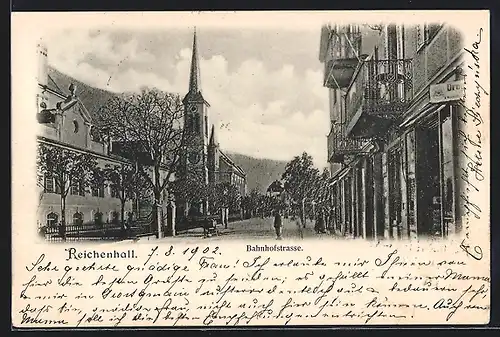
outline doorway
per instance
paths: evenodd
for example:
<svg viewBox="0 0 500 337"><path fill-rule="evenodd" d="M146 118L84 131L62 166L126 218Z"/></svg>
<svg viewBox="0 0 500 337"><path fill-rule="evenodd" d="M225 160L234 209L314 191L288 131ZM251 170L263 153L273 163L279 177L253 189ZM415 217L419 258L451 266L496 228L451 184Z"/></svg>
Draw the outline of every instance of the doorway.
<svg viewBox="0 0 500 337"><path fill-rule="evenodd" d="M419 236L442 236L441 195L440 172L440 136L438 118L434 118L433 120L425 125L421 125L417 130L417 189L417 230Z"/></svg>
<svg viewBox="0 0 500 337"><path fill-rule="evenodd" d="M402 233L402 191L402 184L401 173L403 164L403 160L402 158L403 152L400 146L396 145L388 154L388 163L389 203L389 227L390 225L389 236L392 238L400 238Z"/></svg>

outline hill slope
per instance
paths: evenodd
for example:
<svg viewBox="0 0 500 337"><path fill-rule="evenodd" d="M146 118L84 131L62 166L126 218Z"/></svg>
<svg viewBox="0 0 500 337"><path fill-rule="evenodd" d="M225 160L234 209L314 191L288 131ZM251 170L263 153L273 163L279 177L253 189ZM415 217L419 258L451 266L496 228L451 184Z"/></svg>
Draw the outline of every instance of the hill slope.
<svg viewBox="0 0 500 337"><path fill-rule="evenodd" d="M247 173L247 191L249 192L256 189L262 193L266 192L268 186L276 179L280 179L287 163L286 161L281 161L269 159L261 159L241 154L224 151L229 157Z"/></svg>

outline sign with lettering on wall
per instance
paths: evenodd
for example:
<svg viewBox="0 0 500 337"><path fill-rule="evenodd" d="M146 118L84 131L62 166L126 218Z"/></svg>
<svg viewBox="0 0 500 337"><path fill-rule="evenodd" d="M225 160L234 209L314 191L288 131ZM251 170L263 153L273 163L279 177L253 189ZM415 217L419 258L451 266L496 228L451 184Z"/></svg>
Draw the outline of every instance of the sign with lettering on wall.
<svg viewBox="0 0 500 337"><path fill-rule="evenodd" d="M430 103L438 103L451 101L458 100L464 97L465 89L463 81L454 81L450 82L432 85L430 87Z"/></svg>

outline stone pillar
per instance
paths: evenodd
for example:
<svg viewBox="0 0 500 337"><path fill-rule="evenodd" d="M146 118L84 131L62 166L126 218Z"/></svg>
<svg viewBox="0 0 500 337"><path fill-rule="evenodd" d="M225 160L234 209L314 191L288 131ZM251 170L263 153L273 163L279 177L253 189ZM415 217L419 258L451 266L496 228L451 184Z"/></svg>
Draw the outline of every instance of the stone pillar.
<svg viewBox="0 0 500 337"><path fill-rule="evenodd" d="M383 191L383 186L384 182L382 168L382 155L378 153L374 155L373 160L373 186L374 184L373 197L374 210L373 214L374 230L374 235L376 239L384 239L384 213L383 200L384 196Z"/></svg>
<svg viewBox="0 0 500 337"><path fill-rule="evenodd" d="M221 225L225 226L225 212L223 207L222 206L219 210L220 214Z"/></svg>
<svg viewBox="0 0 500 337"><path fill-rule="evenodd" d="M361 218L361 223L362 237L367 240L367 220L366 222L367 217L366 215L367 211L366 202L367 204L366 192L366 188L367 180L366 182L367 168L367 163L366 159L362 161L361 174L361 210L360 214Z"/></svg>
<svg viewBox="0 0 500 337"><path fill-rule="evenodd" d="M176 220L176 207L174 202L171 201L167 203L167 207L166 235L169 236L175 236L176 234L176 230L175 226Z"/></svg>

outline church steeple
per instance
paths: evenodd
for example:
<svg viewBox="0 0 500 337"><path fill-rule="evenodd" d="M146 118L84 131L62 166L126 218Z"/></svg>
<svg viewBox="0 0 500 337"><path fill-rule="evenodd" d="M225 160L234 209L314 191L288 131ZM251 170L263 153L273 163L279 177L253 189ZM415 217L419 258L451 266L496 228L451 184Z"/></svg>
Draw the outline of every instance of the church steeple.
<svg viewBox="0 0 500 337"><path fill-rule="evenodd" d="M192 55L190 74L189 85L189 91L194 93L201 92L200 69L199 64L199 60L197 47L197 43L196 28L194 30L193 40Z"/></svg>
<svg viewBox="0 0 500 337"><path fill-rule="evenodd" d="M188 92L183 100L199 101L203 101L207 106L208 104L204 99L201 93L202 92L201 87L201 83L200 68L198 51L196 27L195 26L193 36L192 55L190 71Z"/></svg>
<svg viewBox="0 0 500 337"><path fill-rule="evenodd" d="M209 146L218 146L218 145L215 133L215 126L216 125L212 124L210 136L209 142Z"/></svg>

